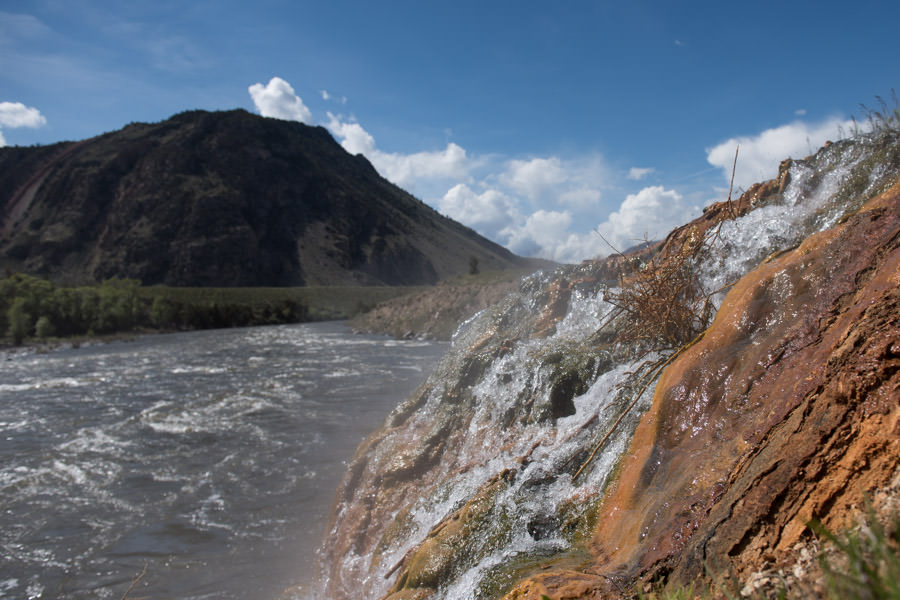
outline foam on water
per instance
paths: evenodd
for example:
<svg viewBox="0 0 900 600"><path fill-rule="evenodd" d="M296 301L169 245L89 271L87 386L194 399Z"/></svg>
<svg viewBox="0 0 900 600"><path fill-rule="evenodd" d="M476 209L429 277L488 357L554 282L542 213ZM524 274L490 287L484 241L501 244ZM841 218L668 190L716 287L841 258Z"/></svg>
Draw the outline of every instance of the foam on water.
<svg viewBox="0 0 900 600"><path fill-rule="evenodd" d="M341 324L320 324L154 336L131 342L64 350L42 355L12 354L4 362L3 402L0 406L0 562L0 598L50 597L59 598L120 598L131 580L148 563L145 596L193 599L275 597L308 571L341 468L360 438L383 418L400 393L407 394L446 345L396 342L372 336L354 336Z"/></svg>
<svg viewBox="0 0 900 600"><path fill-rule="evenodd" d="M790 248L811 235L834 226L847 211L858 208L862 201L885 187L897 175L882 165L864 165L872 153L871 142L864 140L839 142L808 161L794 161L790 168L790 181L784 190L781 202L758 208L740 218L723 222L709 254L702 265L702 281L705 291L718 290L735 281L758 265L770 254ZM853 197L847 197L843 190L850 177L866 176L868 184Z"/></svg>

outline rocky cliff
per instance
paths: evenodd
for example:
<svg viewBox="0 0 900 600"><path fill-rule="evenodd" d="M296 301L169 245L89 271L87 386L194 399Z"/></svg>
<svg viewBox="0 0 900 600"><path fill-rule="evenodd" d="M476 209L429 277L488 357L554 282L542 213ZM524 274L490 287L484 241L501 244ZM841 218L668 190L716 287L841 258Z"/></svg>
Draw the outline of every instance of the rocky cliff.
<svg viewBox="0 0 900 600"><path fill-rule="evenodd" d="M89 282L116 276L140 279L146 284L193 286L316 285L420 285L467 272L474 257L483 270L523 268L532 264L435 211L379 176L364 157L348 155L324 128L256 116L239 110L224 112L187 111L157 124L138 123L85 141L32 148L0 148L0 265L63 281Z"/></svg>
<svg viewBox="0 0 900 600"><path fill-rule="evenodd" d="M812 518L840 530L870 502L881 515L897 511L900 473L900 134L883 131L830 145L812 157L783 163L777 180L754 186L737 201L713 205L701 218L673 232L664 242L637 255L563 268L525 279L518 290L460 330L437 371L361 445L339 490L328 538L321 551L324 576L311 597L411 599L507 598L512 599L631 597L648 580L674 587L711 577L735 594L775 581L797 596L820 588L807 564L818 540L807 525Z"/></svg>

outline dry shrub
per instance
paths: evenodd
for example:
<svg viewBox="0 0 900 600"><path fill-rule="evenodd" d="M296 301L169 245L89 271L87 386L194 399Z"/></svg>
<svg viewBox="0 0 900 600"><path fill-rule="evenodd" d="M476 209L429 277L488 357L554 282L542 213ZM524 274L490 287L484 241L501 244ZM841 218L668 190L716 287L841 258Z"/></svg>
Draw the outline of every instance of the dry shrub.
<svg viewBox="0 0 900 600"><path fill-rule="evenodd" d="M616 342L653 350L676 349L690 342L708 326L714 313L710 295L704 290L699 278L698 268L699 258L708 246L707 237L691 230L681 244L667 244L655 255L645 260L633 259L638 262L637 267L620 274L619 288L608 290L604 299L617 308L616 315L622 316Z"/></svg>
<svg viewBox="0 0 900 600"><path fill-rule="evenodd" d="M699 275L699 267L703 254L709 251L725 220L734 220L750 208L732 200L733 183L739 148L736 148L731 181L727 200L721 203L705 229L693 225L673 231L657 252L644 261L639 256L627 257L610 245L623 258L618 289L609 290L604 299L618 309L612 313L613 318L621 317L616 342L644 352L682 349L704 331L709 325L715 312L711 297L722 290L704 291ZM779 169L779 180L783 189L789 163L783 162ZM645 238L643 246L648 249L651 245Z"/></svg>

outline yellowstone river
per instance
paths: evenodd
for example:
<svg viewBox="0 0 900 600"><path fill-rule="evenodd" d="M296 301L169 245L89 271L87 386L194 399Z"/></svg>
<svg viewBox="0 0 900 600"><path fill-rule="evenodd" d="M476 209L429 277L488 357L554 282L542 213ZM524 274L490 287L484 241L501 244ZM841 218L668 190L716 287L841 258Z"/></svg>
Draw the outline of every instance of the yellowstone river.
<svg viewBox="0 0 900 600"><path fill-rule="evenodd" d="M425 378L448 345L352 334L341 322L144 336L132 341L47 352L5 354L0 365L0 598L121 598L134 578L145 571L131 597L198 599L203 598L275 599L283 589L303 582L311 573L335 489L357 444Z"/></svg>

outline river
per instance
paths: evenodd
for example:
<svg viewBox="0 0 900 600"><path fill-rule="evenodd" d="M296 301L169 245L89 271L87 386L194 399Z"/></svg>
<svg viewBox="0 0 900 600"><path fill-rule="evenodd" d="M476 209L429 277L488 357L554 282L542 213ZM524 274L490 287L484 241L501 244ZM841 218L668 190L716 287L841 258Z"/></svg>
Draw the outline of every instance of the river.
<svg viewBox="0 0 900 600"><path fill-rule="evenodd" d="M134 578L147 568L130 597L198 599L204 598L275 599L281 591L309 578L337 484L358 443L427 376L447 344L352 334L344 324L333 322L145 336L135 340L47 352L6 354L0 364L0 598L121 598Z"/></svg>

